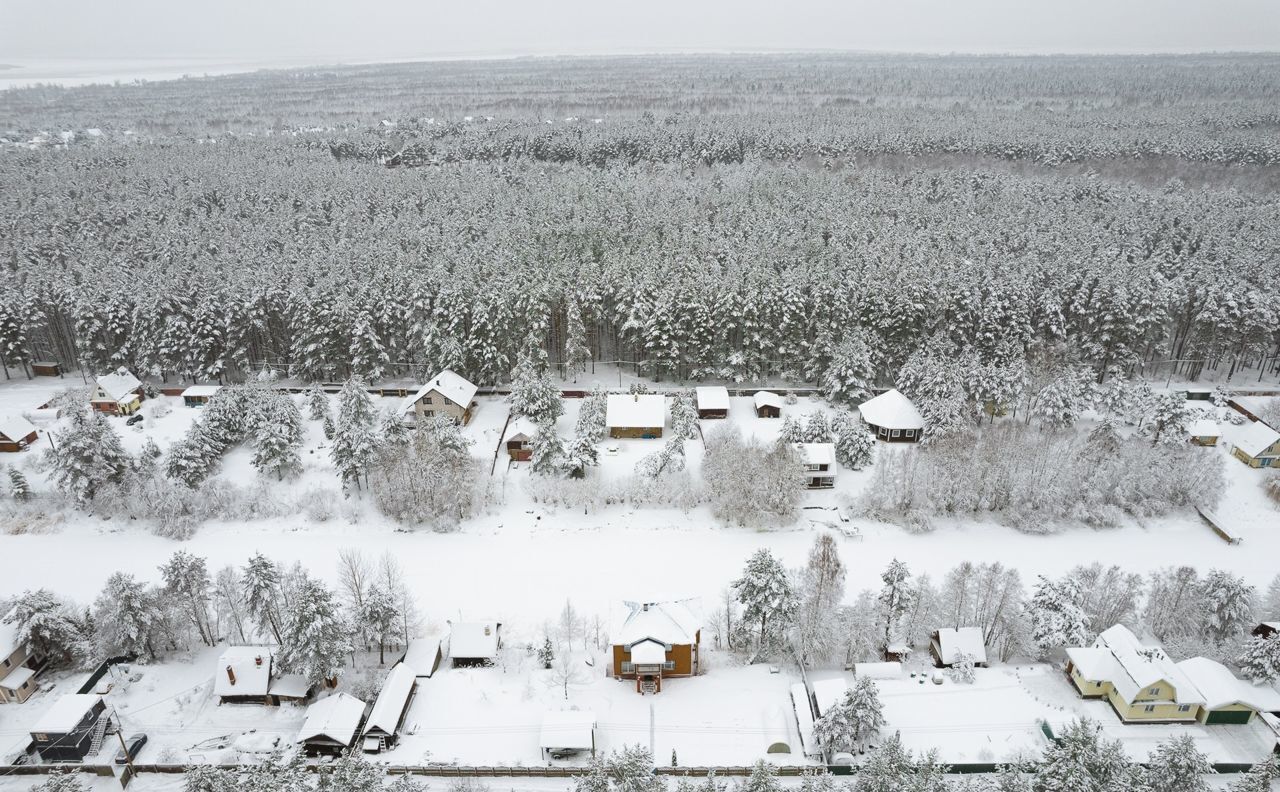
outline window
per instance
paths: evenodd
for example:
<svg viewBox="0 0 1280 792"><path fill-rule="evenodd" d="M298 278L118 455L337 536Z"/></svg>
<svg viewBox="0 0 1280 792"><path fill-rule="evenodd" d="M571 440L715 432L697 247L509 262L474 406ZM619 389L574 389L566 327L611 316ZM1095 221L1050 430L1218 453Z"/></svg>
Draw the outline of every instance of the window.
<svg viewBox="0 0 1280 792"><path fill-rule="evenodd" d="M878 427L877 434L882 437L888 437L888 430L882 427Z"/></svg>
<svg viewBox="0 0 1280 792"><path fill-rule="evenodd" d="M39 733L33 735L36 741L43 742L48 742L49 738L47 734Z"/></svg>
<svg viewBox="0 0 1280 792"><path fill-rule="evenodd" d="M1144 707L1144 711L1148 713L1151 713L1155 711L1155 706L1153 705L1148 705Z"/></svg>
<svg viewBox="0 0 1280 792"><path fill-rule="evenodd" d="M625 661L621 663L621 673L625 674L634 672L634 664L630 662Z"/></svg>
<svg viewBox="0 0 1280 792"><path fill-rule="evenodd" d="M433 410L425 410L423 413L424 417L434 417L435 414Z"/></svg>
<svg viewBox="0 0 1280 792"><path fill-rule="evenodd" d="M892 431L892 437L896 438L901 436L901 430L895 429L893 430Z"/></svg>
<svg viewBox="0 0 1280 792"><path fill-rule="evenodd" d="M1161 687L1153 687L1148 690L1149 695L1159 695L1161 691Z"/></svg>
<svg viewBox="0 0 1280 792"><path fill-rule="evenodd" d="M1183 713L1187 712L1191 710L1191 705L1180 705L1178 711Z"/></svg>
<svg viewBox="0 0 1280 792"><path fill-rule="evenodd" d="M675 668L675 661L665 661L663 664L663 670L669 671L673 671Z"/></svg>
<svg viewBox="0 0 1280 792"><path fill-rule="evenodd" d="M424 405L432 405L433 401L432 397L428 395L428 396L424 397L423 402Z"/></svg>
<svg viewBox="0 0 1280 792"><path fill-rule="evenodd" d="M912 438L916 435L916 430L909 429L904 431L904 436L908 438Z"/></svg>

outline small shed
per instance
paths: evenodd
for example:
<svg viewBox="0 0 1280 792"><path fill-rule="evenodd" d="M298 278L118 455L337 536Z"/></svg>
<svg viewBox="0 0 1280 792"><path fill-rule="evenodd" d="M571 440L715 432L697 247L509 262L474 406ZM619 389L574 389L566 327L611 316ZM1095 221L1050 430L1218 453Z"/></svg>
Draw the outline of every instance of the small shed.
<svg viewBox="0 0 1280 792"><path fill-rule="evenodd" d="M656 394L608 394L606 402L606 426L611 438L625 438L652 439L662 437L665 421L666 405L664 396Z"/></svg>
<svg viewBox="0 0 1280 792"><path fill-rule="evenodd" d="M1188 428L1189 441L1193 444L1204 446L1217 446L1223 432L1217 422L1209 419L1197 419Z"/></svg>
<svg viewBox="0 0 1280 792"><path fill-rule="evenodd" d="M539 744L544 758L561 759L577 754L588 753L595 755L595 737L596 719L593 712L576 710L559 710L545 712L541 726Z"/></svg>
<svg viewBox="0 0 1280 792"><path fill-rule="evenodd" d="M986 666L987 656L982 630L976 627L963 627L959 628L940 628L932 634L930 648L936 667L951 667L958 661L960 654L966 654L973 658L974 666Z"/></svg>
<svg viewBox="0 0 1280 792"><path fill-rule="evenodd" d="M450 649L451 663L453 667L468 666L490 666L496 663L501 645L501 624L493 621L450 623Z"/></svg>
<svg viewBox="0 0 1280 792"><path fill-rule="evenodd" d="M37 361L32 363L32 372L34 376L57 377L62 377L62 372L60 363L53 361L46 361Z"/></svg>
<svg viewBox="0 0 1280 792"><path fill-rule="evenodd" d="M0 452L20 452L36 442L38 435L36 427L23 416L10 414L0 416Z"/></svg>
<svg viewBox="0 0 1280 792"><path fill-rule="evenodd" d="M757 391L753 396L754 405L757 417L762 418L779 418L781 414L783 401L782 397L775 393L768 391Z"/></svg>
<svg viewBox="0 0 1280 792"><path fill-rule="evenodd" d="M700 419L721 419L727 417L730 407L730 401L727 389L722 386L700 386L695 389L696 407Z"/></svg>
<svg viewBox="0 0 1280 792"><path fill-rule="evenodd" d="M81 761L94 752L94 746L100 749L105 731L110 722L102 696L94 694L69 694L63 696L40 717L30 731L37 753L46 762L70 762Z"/></svg>
<svg viewBox="0 0 1280 792"><path fill-rule="evenodd" d="M761 714L763 741L766 754L792 754L792 731L788 727L788 720L786 710L783 706L775 705L763 709Z"/></svg>
<svg viewBox="0 0 1280 792"><path fill-rule="evenodd" d="M837 470L835 447L833 443L798 443L797 447L801 460L802 468L805 479L805 486L809 489L824 489L833 487Z"/></svg>
<svg viewBox="0 0 1280 792"><path fill-rule="evenodd" d="M304 702L312 695L313 687L304 675L298 674L282 674L271 682L268 691L268 703L272 705L287 703L295 704Z"/></svg>
<svg viewBox="0 0 1280 792"><path fill-rule="evenodd" d="M1253 636L1264 638L1268 638L1280 632L1280 622L1274 621L1265 621L1258 624L1252 631Z"/></svg>
<svg viewBox="0 0 1280 792"><path fill-rule="evenodd" d="M438 637L410 639L402 663L413 669L418 678L430 678L438 669L443 659L444 647L442 640Z"/></svg>
<svg viewBox="0 0 1280 792"><path fill-rule="evenodd" d="M363 750L367 753L377 753L392 747L397 743L402 726L417 689L417 675L411 667L402 662L394 666L385 678L380 692L365 723L363 734Z"/></svg>
<svg viewBox="0 0 1280 792"><path fill-rule="evenodd" d="M504 444L510 459L514 461L530 461L532 454L533 442L537 432L536 426L528 418L521 416L509 421L504 439Z"/></svg>
<svg viewBox="0 0 1280 792"><path fill-rule="evenodd" d="M924 420L917 408L908 398L896 389L892 389L861 404L858 409L861 417L878 439L888 442L916 442L921 439L924 427Z"/></svg>
<svg viewBox="0 0 1280 792"><path fill-rule="evenodd" d="M308 707L304 722L298 734L296 741L308 756L327 755L339 755L353 747L366 707L364 702L348 694L340 692L314 703Z"/></svg>
<svg viewBox="0 0 1280 792"><path fill-rule="evenodd" d="M187 407L196 407L205 405L220 390L221 386L217 385L194 385L182 391L181 397Z"/></svg>

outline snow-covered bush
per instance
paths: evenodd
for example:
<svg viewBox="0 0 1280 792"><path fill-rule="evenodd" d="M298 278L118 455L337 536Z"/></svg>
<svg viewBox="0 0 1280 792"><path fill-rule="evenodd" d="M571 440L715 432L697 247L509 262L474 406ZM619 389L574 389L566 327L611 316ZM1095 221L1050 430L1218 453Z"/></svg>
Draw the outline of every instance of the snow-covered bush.
<svg viewBox="0 0 1280 792"><path fill-rule="evenodd" d="M745 440L731 424L717 429L707 440L702 473L707 496L717 517L730 523L754 526L787 524L795 519L797 505L803 489L803 478L800 461L793 445L782 440L764 445L755 439Z"/></svg>
<svg viewBox="0 0 1280 792"><path fill-rule="evenodd" d="M299 495L297 501L299 509L307 518L317 522L326 522L334 516L337 510L339 499L333 490L325 488L312 486Z"/></svg>
<svg viewBox="0 0 1280 792"><path fill-rule="evenodd" d="M1272 499L1280 506L1280 471L1273 471L1264 479L1263 484L1264 490L1268 495Z"/></svg>
<svg viewBox="0 0 1280 792"><path fill-rule="evenodd" d="M452 427L441 421L422 425L404 448L384 449L374 460L368 477L373 500L382 512L400 522L422 523L438 529L451 527L474 514L483 499L483 485L488 482L480 461L472 457L467 449L469 443Z"/></svg>
<svg viewBox="0 0 1280 792"><path fill-rule="evenodd" d="M974 662L975 658L971 655L965 652L958 652L955 657L954 662L950 670L950 676L953 681L960 684L973 684L976 679Z"/></svg>

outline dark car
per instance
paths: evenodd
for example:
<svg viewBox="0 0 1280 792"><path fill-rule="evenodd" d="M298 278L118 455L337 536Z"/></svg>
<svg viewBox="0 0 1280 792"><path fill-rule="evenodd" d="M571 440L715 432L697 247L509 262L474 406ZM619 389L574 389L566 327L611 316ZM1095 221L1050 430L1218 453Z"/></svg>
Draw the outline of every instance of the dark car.
<svg viewBox="0 0 1280 792"><path fill-rule="evenodd" d="M115 759L115 763L119 765L125 764L133 760L148 741L148 736L142 732L128 737L125 741L125 747L118 752Z"/></svg>
<svg viewBox="0 0 1280 792"><path fill-rule="evenodd" d="M126 426L132 426L137 424L143 421L143 415L139 414L135 414L126 420Z"/></svg>

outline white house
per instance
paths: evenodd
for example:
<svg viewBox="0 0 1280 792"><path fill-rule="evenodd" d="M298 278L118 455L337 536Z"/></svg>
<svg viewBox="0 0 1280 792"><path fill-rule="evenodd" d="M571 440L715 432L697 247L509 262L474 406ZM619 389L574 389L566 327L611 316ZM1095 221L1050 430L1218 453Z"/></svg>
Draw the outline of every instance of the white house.
<svg viewBox="0 0 1280 792"><path fill-rule="evenodd" d="M366 720L363 732L363 751L369 753L377 753L392 747L397 743L403 723L417 688L417 675L413 668L402 662L394 666L385 678L381 689Z"/></svg>
<svg viewBox="0 0 1280 792"><path fill-rule="evenodd" d="M833 443L800 443L796 445L801 461L802 468L805 479L805 486L810 489L830 488L834 486L837 470L835 447Z"/></svg>
<svg viewBox="0 0 1280 792"><path fill-rule="evenodd" d="M120 368L114 373L98 377L90 398L90 405L93 410L113 414L131 414L139 409L144 398L141 381L126 369Z"/></svg>

